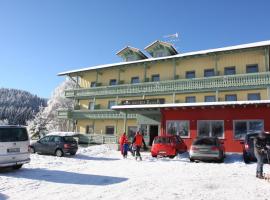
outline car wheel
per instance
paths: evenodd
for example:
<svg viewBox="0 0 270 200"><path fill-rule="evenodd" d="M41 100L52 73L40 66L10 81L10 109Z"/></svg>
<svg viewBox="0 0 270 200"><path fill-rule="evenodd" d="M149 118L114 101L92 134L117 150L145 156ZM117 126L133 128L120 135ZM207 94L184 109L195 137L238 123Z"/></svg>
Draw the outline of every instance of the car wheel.
<svg viewBox="0 0 270 200"><path fill-rule="evenodd" d="M190 162L194 162L194 159L192 158L190 158Z"/></svg>
<svg viewBox="0 0 270 200"><path fill-rule="evenodd" d="M156 158L158 156L156 155L152 155L152 157Z"/></svg>
<svg viewBox="0 0 270 200"><path fill-rule="evenodd" d="M75 152L71 153L69 154L71 155L75 155L77 153Z"/></svg>
<svg viewBox="0 0 270 200"><path fill-rule="evenodd" d="M35 152L34 146L33 148L31 145L30 149L30 153L34 154Z"/></svg>
<svg viewBox="0 0 270 200"><path fill-rule="evenodd" d="M63 155L63 151L61 149L57 149L55 152L55 155L58 157L62 157Z"/></svg>
<svg viewBox="0 0 270 200"><path fill-rule="evenodd" d="M172 159L176 156L174 155L169 156L170 159Z"/></svg>
<svg viewBox="0 0 270 200"><path fill-rule="evenodd" d="M21 168L22 166L22 164L18 165L16 165L11 168L15 169L16 169L16 170Z"/></svg>

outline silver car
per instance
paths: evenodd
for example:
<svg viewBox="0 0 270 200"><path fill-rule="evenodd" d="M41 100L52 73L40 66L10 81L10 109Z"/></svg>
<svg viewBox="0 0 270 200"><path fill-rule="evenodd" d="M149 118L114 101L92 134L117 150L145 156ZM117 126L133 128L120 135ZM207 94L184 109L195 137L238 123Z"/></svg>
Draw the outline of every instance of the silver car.
<svg viewBox="0 0 270 200"><path fill-rule="evenodd" d="M190 154L190 161L192 162L196 160L203 160L223 162L225 157L224 148L223 144L220 142L218 138L214 137L202 137L200 138L196 138L193 142L191 146L189 154Z"/></svg>
<svg viewBox="0 0 270 200"><path fill-rule="evenodd" d="M30 143L27 131L25 127L19 126L0 126L0 167L7 167L11 166L15 169L17 169L21 168L23 164L31 162L30 161L30 156L29 147Z"/></svg>

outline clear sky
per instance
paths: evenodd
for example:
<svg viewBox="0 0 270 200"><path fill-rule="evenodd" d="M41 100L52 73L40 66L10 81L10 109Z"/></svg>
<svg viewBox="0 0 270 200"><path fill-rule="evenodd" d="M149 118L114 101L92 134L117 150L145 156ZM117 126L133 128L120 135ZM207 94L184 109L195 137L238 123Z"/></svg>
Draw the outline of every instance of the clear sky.
<svg viewBox="0 0 270 200"><path fill-rule="evenodd" d="M63 81L65 77L58 77L57 73L101 64L112 63L122 61L114 54L119 50L127 45L142 49L149 44L157 39L164 40L163 36L179 32L180 40L175 44L179 52L186 52L228 46L265 40L270 40L270 0L185 0L96 0L0 0L0 87L23 89L39 96L48 98L55 87Z"/></svg>

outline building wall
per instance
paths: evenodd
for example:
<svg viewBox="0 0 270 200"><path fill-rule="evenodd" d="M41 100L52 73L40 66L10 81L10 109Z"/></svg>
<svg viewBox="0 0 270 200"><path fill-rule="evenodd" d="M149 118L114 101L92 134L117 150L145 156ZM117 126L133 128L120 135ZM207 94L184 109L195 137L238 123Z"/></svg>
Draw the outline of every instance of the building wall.
<svg viewBox="0 0 270 200"><path fill-rule="evenodd" d="M176 68L176 75L178 75L180 79L184 79L186 71L195 71L196 75L196 78L204 77L204 69L215 69L215 71L218 71L219 75L224 75L224 67L236 66L236 74L242 74L246 73L246 65L253 64L258 64L259 68L259 72L266 72L265 61L265 55L264 50L252 50L254 51L240 52L226 53L214 55L214 54L205 56L178 58L168 60L156 61L146 63L146 76L150 81L152 75L156 74L160 74L160 80L174 80L174 61ZM103 86L108 86L110 79L123 80L125 84L130 84L131 80L131 77L139 76L141 83L144 79L145 68L143 63L139 63L137 64L132 64L123 66L115 67L108 68L99 70L98 81ZM91 82L96 81L97 73L96 69L91 71L80 72L81 80L81 87L85 88L89 87ZM120 78L119 75L119 69L121 69L120 72Z"/></svg>
<svg viewBox="0 0 270 200"><path fill-rule="evenodd" d="M82 133L86 133L86 127L87 125L94 126L94 133L97 134L105 134L106 126L114 126L115 128L115 135L119 135L124 132L124 120L122 119L99 119L95 120L89 119L79 119L77 125L77 130L75 130ZM127 123L126 125L128 129L128 126L137 126L137 120L135 119L127 119Z"/></svg>
<svg viewBox="0 0 270 200"><path fill-rule="evenodd" d="M233 126L233 120L264 120L264 129L269 132L270 128L270 107L264 106L259 106L257 107L254 105L244 107L242 106L231 107L225 106L225 108L220 107L210 108L203 108L205 109L200 108L190 109L192 108L174 110L172 109L168 110L162 109L162 134L166 134L166 120L189 120L190 126L190 138L185 138L184 140L188 147L189 148L192 142L197 136L197 120L224 120L224 144L226 152L242 152L242 144L240 144L241 140L234 139Z"/></svg>

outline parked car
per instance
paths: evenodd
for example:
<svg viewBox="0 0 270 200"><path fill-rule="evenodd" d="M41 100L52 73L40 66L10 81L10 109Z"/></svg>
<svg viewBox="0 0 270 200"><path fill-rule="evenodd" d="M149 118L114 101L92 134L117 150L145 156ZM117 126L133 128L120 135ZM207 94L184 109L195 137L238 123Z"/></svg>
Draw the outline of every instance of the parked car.
<svg viewBox="0 0 270 200"><path fill-rule="evenodd" d="M254 153L254 139L258 136L259 132L251 132L246 135L244 141L240 143L244 144L243 145L243 159L245 163L256 162L257 160ZM270 135L268 135L267 138L267 143L270 144ZM268 162L267 157L265 161Z"/></svg>
<svg viewBox="0 0 270 200"><path fill-rule="evenodd" d="M61 157L67 154L74 155L75 155L78 149L78 145L76 140L71 136L48 135L47 135L36 142L35 142L30 145L30 149L31 153L49 154L54 155L58 157Z"/></svg>
<svg viewBox="0 0 270 200"><path fill-rule="evenodd" d="M179 153L183 153L187 151L187 147L183 140L179 137L181 136L171 135L165 135L163 136L156 136L154 139L151 149L151 153L152 157L162 156L167 157L173 158Z"/></svg>
<svg viewBox="0 0 270 200"><path fill-rule="evenodd" d="M30 143L27 131L25 127L19 126L0 126L0 167L13 167L14 169L18 169L22 167L23 164L31 162L30 161L30 156L29 147Z"/></svg>
<svg viewBox="0 0 270 200"><path fill-rule="evenodd" d="M190 161L193 162L194 160L198 160L215 161L223 162L225 157L225 150L222 142L220 142L218 138L214 137L197 137L193 142L190 148L190 153L189 151L190 157Z"/></svg>

